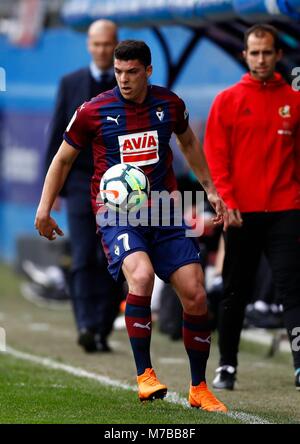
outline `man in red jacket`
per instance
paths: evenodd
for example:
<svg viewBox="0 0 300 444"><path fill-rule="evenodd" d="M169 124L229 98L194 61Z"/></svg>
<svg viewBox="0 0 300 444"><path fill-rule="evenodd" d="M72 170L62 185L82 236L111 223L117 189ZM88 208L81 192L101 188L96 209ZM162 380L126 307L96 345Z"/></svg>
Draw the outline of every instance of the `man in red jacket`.
<svg viewBox="0 0 300 444"><path fill-rule="evenodd" d="M250 71L238 83L222 92L215 99L208 119L205 140L205 149L209 166L216 186L229 209L229 228L225 236L225 256L223 270L224 293L220 306L219 333L220 365L213 383L214 388L233 389L236 377L238 349L245 308L251 293L252 285L262 251L266 252L272 271L274 281L284 308L284 321L290 339L296 375L296 388L300 391L300 93L292 89L275 70L275 66L282 55L276 29L269 25L258 24L253 26L246 32L244 56Z"/></svg>

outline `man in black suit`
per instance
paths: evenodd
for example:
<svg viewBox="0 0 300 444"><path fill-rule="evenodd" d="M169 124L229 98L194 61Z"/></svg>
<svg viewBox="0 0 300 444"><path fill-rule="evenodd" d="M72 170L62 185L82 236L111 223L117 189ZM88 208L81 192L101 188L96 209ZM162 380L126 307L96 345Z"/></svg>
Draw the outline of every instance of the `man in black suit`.
<svg viewBox="0 0 300 444"><path fill-rule="evenodd" d="M83 151L78 157L61 193L65 197L72 257L72 266L70 290L77 328L79 333L78 342L87 352L111 350L106 340L112 329L114 320L117 314L122 294L122 289L120 285L116 284L108 272L106 259L99 238L96 234L96 225L90 202L90 180L93 173L92 149ZM117 41L117 27L113 22L106 20L97 20L91 24L88 30L87 47L92 59L90 65L65 76L60 82L55 109L50 130L49 142L46 157L46 164L47 170L62 141L63 134L77 107L104 91L111 89L116 85L113 67L113 54ZM56 210L59 206L59 202L55 202Z"/></svg>

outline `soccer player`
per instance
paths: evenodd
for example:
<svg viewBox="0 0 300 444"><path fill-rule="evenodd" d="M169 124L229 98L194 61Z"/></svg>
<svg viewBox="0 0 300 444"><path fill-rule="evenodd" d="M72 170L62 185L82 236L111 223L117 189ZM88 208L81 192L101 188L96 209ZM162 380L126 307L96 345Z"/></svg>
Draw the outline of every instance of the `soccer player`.
<svg viewBox="0 0 300 444"><path fill-rule="evenodd" d="M207 321L207 309L206 296L203 285L203 272L200 265L199 251L193 239L185 236L185 227L171 226L117 226L101 224L101 204L97 202L100 180L104 172L110 167L121 162L139 165L148 177L153 191L172 191L176 189L176 182L172 167L172 153L168 143L173 132L177 135L178 142L186 158L205 189L209 200L216 212L214 222L227 224L227 208L214 187L201 146L188 124L188 115L184 103L177 95L162 87L147 85L152 72L150 48L142 41L128 40L120 43L115 50L114 67L118 86L79 107L68 125L63 142L48 171L36 216L35 225L40 234L51 240L63 233L50 213L53 202L80 151L92 142L95 167L91 189L93 205L109 264L109 269L116 280L124 275L130 291L127 296L125 317L127 329L137 369L137 377L140 400L163 398L168 388L158 380L152 366L150 354L151 324L150 303L155 273L175 288L183 306L183 337L191 368L191 381L189 399L190 405L210 411L227 411L226 407L207 388L205 377L206 365L210 348L210 333Z"/></svg>
<svg viewBox="0 0 300 444"><path fill-rule="evenodd" d="M299 345L300 305L300 95L289 86L275 70L276 64L283 55L276 29L269 25L257 24L247 30L245 37L245 47L244 54L249 70L237 84L220 93L215 100L208 119L205 140L205 149L209 165L218 190L229 208L229 226L225 240L225 255L223 273L224 293L220 304L219 321L219 337L220 363L213 386L219 389L233 389L236 379L238 348L245 310L262 253L264 251L271 267L274 283L284 310L283 317L289 336L294 361L296 389L300 389L300 350Z"/></svg>

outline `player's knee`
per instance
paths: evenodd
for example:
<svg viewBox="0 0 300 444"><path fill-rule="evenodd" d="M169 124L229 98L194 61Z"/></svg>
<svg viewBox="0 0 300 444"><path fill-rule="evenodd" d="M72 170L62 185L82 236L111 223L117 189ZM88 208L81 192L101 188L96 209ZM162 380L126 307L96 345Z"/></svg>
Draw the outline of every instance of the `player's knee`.
<svg viewBox="0 0 300 444"><path fill-rule="evenodd" d="M200 287L186 295L183 302L184 308L184 310L188 313L197 315L206 312L207 303L207 299L205 290L202 286Z"/></svg>
<svg viewBox="0 0 300 444"><path fill-rule="evenodd" d="M130 277L130 281L129 283L130 287L134 287L135 291L139 294L151 293L152 291L154 280L154 271L150 268L145 267L141 266L137 266L132 272Z"/></svg>

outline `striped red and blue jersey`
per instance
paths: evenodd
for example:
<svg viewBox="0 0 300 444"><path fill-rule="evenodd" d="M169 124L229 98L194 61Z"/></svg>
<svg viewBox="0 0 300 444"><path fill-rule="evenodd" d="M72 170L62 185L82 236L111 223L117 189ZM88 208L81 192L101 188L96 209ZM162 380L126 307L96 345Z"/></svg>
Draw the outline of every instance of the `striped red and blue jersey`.
<svg viewBox="0 0 300 444"><path fill-rule="evenodd" d="M122 96L118 87L103 93L83 104L77 109L64 134L64 139L73 147L80 150L92 145L94 162L94 172L91 185L91 193L93 208L96 214L98 210L96 201L102 176L108 168L119 163L128 163L139 166L145 173L149 179L151 190L156 191L166 190L171 192L177 189L176 180L172 166L173 155L169 144L172 133L181 134L185 132L188 126L188 113L184 103L176 94L165 88L149 84L145 101L141 105L127 100Z"/></svg>

